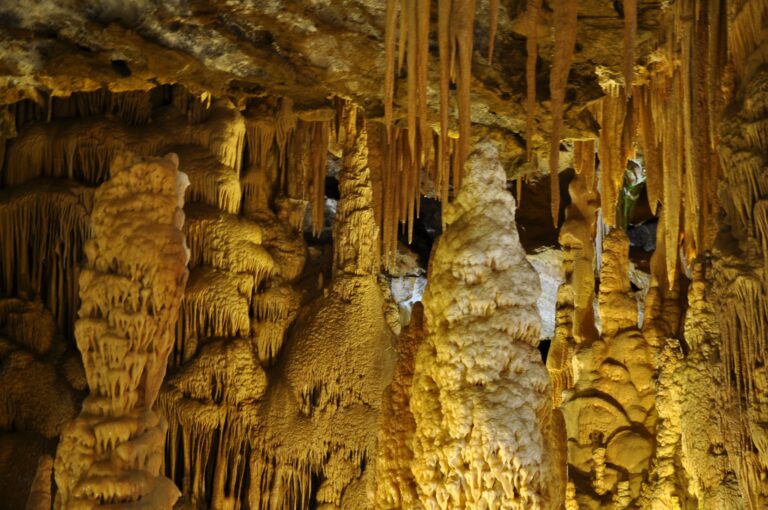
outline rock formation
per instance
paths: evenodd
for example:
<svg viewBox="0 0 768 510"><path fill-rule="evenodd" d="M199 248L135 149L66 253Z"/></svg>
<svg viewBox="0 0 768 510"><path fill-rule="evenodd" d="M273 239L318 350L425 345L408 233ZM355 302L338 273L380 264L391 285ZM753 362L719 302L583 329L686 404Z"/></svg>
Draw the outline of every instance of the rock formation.
<svg viewBox="0 0 768 510"><path fill-rule="evenodd" d="M479 145L469 158L460 194L443 212L446 228L434 250L424 300L427 335L416 356L410 405L415 421L413 470L420 502L426 508L557 508L559 483L550 444L551 411L547 375L537 350L540 323L535 307L539 289L536 273L524 257L514 224L514 199L505 189L503 171L494 146L488 142Z"/></svg>
<svg viewBox="0 0 768 510"><path fill-rule="evenodd" d="M186 267L189 256L181 229L184 221L182 209L184 192L188 184L186 176L178 171L178 157L173 153L163 159L136 160L130 155L116 157L110 167L110 179L95 191L92 219L93 236L85 245L87 263L79 277L81 304L75 334L82 357L90 393L83 403L82 412L62 432L55 465L57 487L56 506L63 509L92 508L105 504L118 504L130 508L170 508L180 493L170 480L162 477L163 445L166 422L152 410L166 372L167 360L173 345L173 331L188 273Z"/></svg>
<svg viewBox="0 0 768 510"><path fill-rule="evenodd" d="M768 504L768 377L764 363L768 330L768 184L766 160L768 2L764 0L589 1L395 0L199 2L35 0L0 5L0 510L105 507L188 509L362 508L761 509Z"/></svg>

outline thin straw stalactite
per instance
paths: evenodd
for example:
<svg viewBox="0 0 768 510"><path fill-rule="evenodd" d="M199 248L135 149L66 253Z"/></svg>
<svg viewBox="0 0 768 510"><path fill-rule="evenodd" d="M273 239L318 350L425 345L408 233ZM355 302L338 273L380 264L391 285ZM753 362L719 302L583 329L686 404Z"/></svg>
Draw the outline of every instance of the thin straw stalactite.
<svg viewBox="0 0 768 510"><path fill-rule="evenodd" d="M532 154L532 146L533 128L537 102L536 95L536 74L537 52L538 26L538 19L542 6L542 0L528 0L527 12L528 22L528 31L526 43L527 56L526 59L526 160L530 162Z"/></svg>
<svg viewBox="0 0 768 510"><path fill-rule="evenodd" d="M450 15L452 7L452 0L440 0L438 8L438 35L440 78L440 138L438 182L438 188L440 192L440 199L445 203L448 198L448 183L450 170L449 124L449 104L451 65L452 51L450 41Z"/></svg>
<svg viewBox="0 0 768 510"><path fill-rule="evenodd" d="M637 0L623 0L624 20L624 73L625 89L628 97L632 96L635 53L635 46L637 26Z"/></svg>
<svg viewBox="0 0 768 510"><path fill-rule="evenodd" d="M550 79L550 87L552 119L552 131L550 143L550 155L549 160L552 220L556 228L558 223L560 195L558 172L559 164L559 146L563 129L563 115L566 87L576 40L576 34L578 10L578 0L557 0L554 7L554 33L555 37L553 61Z"/></svg>
<svg viewBox="0 0 768 510"><path fill-rule="evenodd" d="M457 85L457 95L459 128L458 165L462 168L469 153L471 130L471 111L470 106L471 66L473 50L473 32L475 9L475 0L464 0L453 3L452 21L451 26L457 51L457 66L458 70Z"/></svg>
<svg viewBox="0 0 768 510"><path fill-rule="evenodd" d="M493 57L498 21L498 8L499 10L498 0L490 0L489 11L490 11L488 53L488 62L491 66L493 62Z"/></svg>
<svg viewBox="0 0 768 510"><path fill-rule="evenodd" d="M394 61L396 26L398 9L398 5L397 1L388 0L387 4L385 34L385 73L384 96L384 123L386 130L387 141L391 141L392 130L395 72L395 59Z"/></svg>

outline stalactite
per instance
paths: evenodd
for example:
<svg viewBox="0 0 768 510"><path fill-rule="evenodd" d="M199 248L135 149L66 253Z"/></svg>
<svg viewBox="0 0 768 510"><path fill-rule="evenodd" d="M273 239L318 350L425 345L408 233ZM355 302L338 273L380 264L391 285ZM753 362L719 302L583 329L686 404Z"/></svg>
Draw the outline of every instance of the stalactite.
<svg viewBox="0 0 768 510"><path fill-rule="evenodd" d="M536 71L537 55L538 33L538 20L542 5L542 0L528 0L526 14L528 22L527 25L526 50L527 52L526 61L526 159L530 162L532 155L533 135L537 101L536 96Z"/></svg>
<svg viewBox="0 0 768 510"><path fill-rule="evenodd" d="M388 0L386 10L385 33L385 71L384 94L384 123L387 133L387 141L392 144L392 133L393 109L395 78L395 46L397 17L399 4L397 0Z"/></svg>
<svg viewBox="0 0 768 510"><path fill-rule="evenodd" d="M431 129L428 124L429 118L429 106L427 102L429 57L430 13L431 0L413 0L417 13L416 40L417 44L416 53L416 73L419 123L418 132L420 138L421 150L413 152L416 165L420 167L422 160L428 159L429 146L428 142L431 141Z"/></svg>
<svg viewBox="0 0 768 510"><path fill-rule="evenodd" d="M275 118L275 142L277 147L278 161L278 166L281 184L285 182L286 162L286 149L290 138L296 128L297 122L297 117L293 110L293 101L289 98L283 97L280 103L280 107Z"/></svg>
<svg viewBox="0 0 768 510"><path fill-rule="evenodd" d="M635 97L640 96L638 105L639 123L646 176L646 189L651 212L656 216L659 202L663 199L663 172L661 155L664 151L657 137L653 116L651 95L653 93L650 87L642 87Z"/></svg>
<svg viewBox="0 0 768 510"><path fill-rule="evenodd" d="M190 185L187 189L186 202L201 202L234 214L238 213L241 207L242 193L240 181L237 172L228 166L222 164L208 151L198 146L192 145L182 145L169 148L179 156L181 166L190 179Z"/></svg>
<svg viewBox="0 0 768 510"><path fill-rule="evenodd" d="M471 119L470 94L472 74L471 69L473 50L473 32L475 9L475 0L461 0L453 2L453 10L451 18L451 26L452 38L455 42L456 51L457 79L457 95L459 130L458 150L453 157L458 160L458 166L462 168L468 156L471 142Z"/></svg>
<svg viewBox="0 0 768 510"><path fill-rule="evenodd" d="M600 103L597 108L597 117L600 124L600 134L598 146L598 152L600 161L601 187L600 191L603 222L609 226L616 226L618 197L624 178L626 163L625 144L623 144L625 124L632 121L627 119L626 102L623 93L615 97L609 93Z"/></svg>
<svg viewBox="0 0 768 510"><path fill-rule="evenodd" d="M92 117L110 113L115 115L128 125L143 125L150 122L152 109L152 95L153 91L143 90L120 92L113 92L105 88L100 88L92 91L75 92L66 97L52 97L49 104L48 113L48 120L58 120L77 117Z"/></svg>
<svg viewBox="0 0 768 510"><path fill-rule="evenodd" d="M188 255L181 229L183 218L180 208L188 181L179 171L176 155L141 161L128 154L115 160L110 171L111 178L95 192L92 220L94 237L85 245L88 264L80 275L80 292L82 300L76 332L91 393L84 403L82 412L62 433L55 464L58 508L72 508L118 502L127 507L171 508L180 494L170 480L160 477L165 422L152 411L166 370L167 357L172 347L172 332L187 275L186 263ZM119 483L128 474L136 483ZM127 228L126 216L132 220ZM116 288L114 282L125 283Z"/></svg>
<svg viewBox="0 0 768 510"><path fill-rule="evenodd" d="M747 72L749 58L764 37L763 32L768 13L768 5L762 1L736 0L727 4L728 44L728 52L730 59L738 75L744 77Z"/></svg>
<svg viewBox="0 0 768 510"><path fill-rule="evenodd" d="M295 319L299 309L299 297L289 285L282 284L271 287L255 295L252 306L251 334L259 360L263 363L271 363L276 359L282 347L288 329Z"/></svg>
<svg viewBox="0 0 768 510"><path fill-rule="evenodd" d="M488 64L493 65L493 57L498 21L498 8L499 10L498 0L490 0L489 11L490 15L489 26L488 55Z"/></svg>
<svg viewBox="0 0 768 510"><path fill-rule="evenodd" d="M440 79L440 131L438 185L441 200L446 204L448 199L448 182L450 171L449 119L449 91L451 76L451 64L453 57L453 48L450 37L450 20L453 0L440 0L438 4L438 36Z"/></svg>
<svg viewBox="0 0 768 510"><path fill-rule="evenodd" d="M17 186L41 176L60 177L74 179L89 185L99 184L108 178L109 162L119 152L128 150L143 156L155 155L164 145L180 145L195 144L208 148L221 163L239 172L245 132L245 126L241 114L227 101L219 101L213 106L210 118L203 124L178 123L178 114L166 115L147 126L126 126L110 118L101 116L70 120L66 123L34 124L22 130L19 135L8 143L7 163L3 175L3 187Z"/></svg>
<svg viewBox="0 0 768 510"><path fill-rule="evenodd" d="M764 219L761 205L768 192L768 179L760 156L768 145L765 137L755 135L748 126L766 118L765 85L768 81L768 73L762 68L748 77L730 108L731 114L721 122L719 152L722 162L721 200L726 213L715 243L712 288L718 313L721 342L722 374L724 381L722 417L724 425L726 444L742 493L749 508L762 508L768 498L768 488L761 476L768 465L768 435L763 424L768 403L761 388L766 377L762 355L765 351L768 332L768 301L765 290L766 282L762 235ZM757 51L758 57L765 58Z"/></svg>
<svg viewBox="0 0 768 510"><path fill-rule="evenodd" d="M192 347L185 344L191 340L197 341L209 337L228 337L247 336L250 330L250 304L254 288L254 280L251 276L216 270L208 266L201 266L191 272L190 280L181 305L176 337L176 358L187 358L195 352Z"/></svg>
<svg viewBox="0 0 768 510"><path fill-rule="evenodd" d="M308 184L312 209L312 228L314 236L319 236L323 227L323 222L325 202L325 178L327 165L329 134L330 129L328 123L324 122L315 122L310 129L311 133L310 152L310 164L307 169L311 173L304 179Z"/></svg>
<svg viewBox="0 0 768 510"><path fill-rule="evenodd" d="M554 4L554 44L553 63L550 78L550 89L552 120L552 131L550 144L549 162L552 218L555 228L558 224L560 198L559 175L559 161L560 143L563 127L564 106L567 82L576 40L578 8L578 0L557 0Z"/></svg>
<svg viewBox="0 0 768 510"><path fill-rule="evenodd" d="M210 116L211 110L211 97L210 93L203 93L198 96L189 92L186 88L178 84L174 84L171 91L172 101L177 108L186 115L189 122L196 123L204 122Z"/></svg>
<svg viewBox="0 0 768 510"><path fill-rule="evenodd" d="M682 202L682 175L683 153L681 149L682 119L679 102L675 98L667 106L669 114L664 123L663 137L665 141L662 167L663 171L663 192L662 201L664 209L664 223L667 272L670 288L674 283L677 272L677 268L681 210ZM669 87L678 88L679 74L674 74Z"/></svg>
<svg viewBox="0 0 768 510"><path fill-rule="evenodd" d="M201 504L215 508L240 508L248 493L244 478L248 463L247 426L238 416L238 409L263 397L267 388L266 375L255 357L248 339L216 340L205 345L194 359L170 377L158 402L169 422L166 449L172 452L167 470L193 504Z"/></svg>
<svg viewBox="0 0 768 510"><path fill-rule="evenodd" d="M632 97L635 55L635 44L637 28L637 8L638 10L637 0L623 0L624 28L624 38L623 42L624 46L623 64L624 70L624 83L627 97Z"/></svg>
<svg viewBox="0 0 768 510"><path fill-rule="evenodd" d="M397 63L400 68L404 60L408 62L407 83L407 123L408 145L412 160L416 165L425 164L429 157L431 135L428 125L428 105L427 101L429 52L429 12L431 3L425 0L388 0L385 41L385 127L391 132L393 116L395 44L395 32L398 2L400 6L400 24ZM442 181L448 169L449 87L451 79L457 83L457 98L460 142L455 158L458 158L460 168L466 158L470 141L471 124L470 95L475 0L439 0L438 5L438 36L440 79L440 143L437 157L438 173ZM416 151L417 137L421 138L421 150ZM491 14L496 15L499 8L494 8ZM391 136L388 143L393 143Z"/></svg>

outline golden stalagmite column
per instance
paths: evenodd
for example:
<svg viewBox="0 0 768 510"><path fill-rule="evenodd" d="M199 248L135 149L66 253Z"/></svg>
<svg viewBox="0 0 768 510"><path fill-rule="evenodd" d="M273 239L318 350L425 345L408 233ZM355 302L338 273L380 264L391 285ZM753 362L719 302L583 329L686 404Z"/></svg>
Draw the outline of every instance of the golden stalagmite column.
<svg viewBox="0 0 768 510"><path fill-rule="evenodd" d="M171 509L180 493L171 481L161 476L166 422L152 410L165 374L180 302L187 279L188 252L182 230L184 215L182 210L184 191L188 184L186 175L178 171L178 157L171 154L163 158L134 159L133 155L117 156L110 168L110 179L96 190L92 215L93 238L85 245L87 260L79 279L81 305L75 331L78 347L82 354L90 394L84 401L81 414L62 431L55 464L57 490L56 509L88 509L119 502L122 508Z"/></svg>
<svg viewBox="0 0 768 510"><path fill-rule="evenodd" d="M428 285L424 297L427 335L416 356L410 407L417 425L413 438L414 459L412 465L419 498L425 508L500 508L526 510L559 508L561 481L553 462L551 431L552 409L548 376L539 352L540 321L535 304L540 293L539 277L525 257L515 225L515 202L506 188L506 177L492 142L481 142L470 156L461 190L455 200L443 209L446 228L433 251Z"/></svg>

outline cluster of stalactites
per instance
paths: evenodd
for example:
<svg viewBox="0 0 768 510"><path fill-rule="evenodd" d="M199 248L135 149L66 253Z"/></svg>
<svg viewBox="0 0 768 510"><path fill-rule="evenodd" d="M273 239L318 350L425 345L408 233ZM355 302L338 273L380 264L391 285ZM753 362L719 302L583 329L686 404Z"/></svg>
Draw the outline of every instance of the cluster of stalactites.
<svg viewBox="0 0 768 510"><path fill-rule="evenodd" d="M410 153L421 157L421 153L429 150L428 140L432 136L429 124L429 106L427 100L428 87L430 22L430 0L387 0L385 50L386 65L384 101L385 113L385 123L388 139L392 143L393 103L394 99L396 67L399 72L407 62L407 142ZM459 126L458 161L461 168L469 152L471 123L470 108L470 90L475 8L476 0L439 0L438 5L438 36L440 79L440 131L437 158L440 174L446 178L449 171L449 88L451 80L456 82ZM494 1L491 5L491 42L494 38L498 13L498 3ZM492 41L489 45L489 60L492 60ZM421 139L421 148L417 146L417 139ZM396 49L395 41L399 35L399 42ZM397 29L398 15L400 23Z"/></svg>
<svg viewBox="0 0 768 510"><path fill-rule="evenodd" d="M173 154L163 158L135 160L133 155L115 158L110 170L112 178L95 191L92 219L93 237L85 244L87 263L80 276L81 306L75 332L90 392L84 403L82 413L62 431L56 462L57 499L60 508L89 508L105 502L119 502L129 507L171 508L179 493L171 481L160 477L165 424L152 410L165 374L167 359L173 343L173 332L187 275L188 252L181 229L184 221L183 198L188 179L178 171L178 158Z"/></svg>
<svg viewBox="0 0 768 510"><path fill-rule="evenodd" d="M449 173L443 174L436 156L439 152L439 137L430 131L430 138L425 141L432 149L421 153L421 137L416 140L417 152L412 152L408 144L408 129L392 129L391 139L387 140L386 133L382 133L378 138L381 142L380 160L381 176L381 206L380 226L382 233L382 254L385 267L390 267L394 264L397 252L398 234L402 230L409 244L412 240L414 223L419 216L422 196L433 196L447 204L450 196L455 196L461 185L462 172L458 152L458 140L450 138L447 156Z"/></svg>
<svg viewBox="0 0 768 510"><path fill-rule="evenodd" d="M768 375L765 368L765 353L768 348L768 176L766 165L768 103L765 92L768 85L768 73L765 69L765 40L755 39L753 23L758 23L764 33L768 20L768 11L763 2L753 2L761 6L748 6L749 2L733 2L728 11L729 53L738 74L743 80L728 110L729 114L720 124L718 153L721 159L722 181L720 196L726 214L723 222L727 226L718 233L715 251L712 291L716 298L720 337L724 387L722 393L725 441L742 493L749 509L764 508L768 499L768 488L764 476L768 461L768 433L764 417L768 412L768 403L764 389Z"/></svg>
<svg viewBox="0 0 768 510"><path fill-rule="evenodd" d="M649 204L654 214L659 214L663 222L667 285L672 289L680 262L688 269L696 255L712 246L714 233L711 227L718 206L715 188L720 171L715 152L718 138L714 128L725 100L721 87L725 63L724 46L724 27L717 8L710 3L691 0L677 3L665 11L666 44L656 50L649 61L649 70L641 84L633 84L633 49L634 30L628 15L625 33L625 63L624 82L605 81L606 96L594 107L593 112L601 127L598 148L600 160L600 192L603 223L611 228L617 226L617 210L628 161L635 157L635 145L641 146ZM625 1L625 8L636 9L636 5Z"/></svg>
<svg viewBox="0 0 768 510"><path fill-rule="evenodd" d="M247 122L247 138L250 157L243 181L245 201L253 209L265 209L270 207L273 197L271 193L274 189L278 195L309 201L311 205L312 231L318 237L323 229L325 205L325 181L328 163L329 149L334 134L339 140L340 122L346 102L338 98L333 99L336 106L333 113L317 118L302 118L302 114L294 111L292 100L283 97L273 111L249 116Z"/></svg>
<svg viewBox="0 0 768 510"><path fill-rule="evenodd" d="M7 156L1 177L2 185L12 187L43 176L72 179L91 185L98 185L109 177L109 163L119 152L128 151L141 155L154 155L167 144L181 145L192 144L208 148L221 164L239 172L244 145L245 125L241 115L230 102L221 99L213 104L208 121L198 124L184 122L175 108L166 106L159 109L162 113L155 121L145 126L129 126L108 115L101 115L71 119L65 122L48 123L38 122L19 130L18 135L7 142Z"/></svg>

